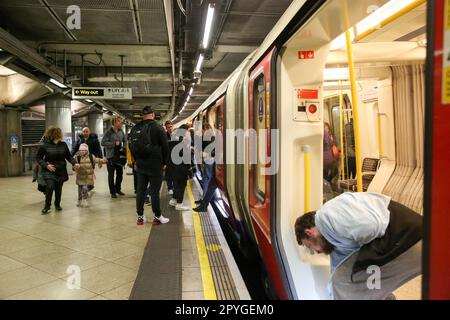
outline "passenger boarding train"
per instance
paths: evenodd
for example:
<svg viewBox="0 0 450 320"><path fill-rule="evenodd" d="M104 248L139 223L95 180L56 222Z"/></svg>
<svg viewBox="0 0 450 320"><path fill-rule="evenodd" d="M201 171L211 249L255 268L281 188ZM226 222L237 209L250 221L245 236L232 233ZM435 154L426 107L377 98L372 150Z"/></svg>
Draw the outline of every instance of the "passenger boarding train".
<svg viewBox="0 0 450 320"><path fill-rule="evenodd" d="M271 294L278 299L326 299L329 264L328 257L311 254L296 243L293 225L296 218L305 212L318 209L324 201L344 191L369 191L383 193L424 215L423 279L418 293L425 299L450 298L450 216L448 212L450 194L448 190L450 145L450 68L450 40L445 19L450 11L443 1L407 0L295 0L258 49L250 55L186 122L207 122L225 135L226 129L280 129L280 151L274 160L279 168L276 175L262 175L259 169L264 164L217 164L216 169L218 191L214 203L215 211L234 235L240 249L249 257L259 257ZM329 128L340 151L336 175L324 181L324 123ZM244 144L247 156L253 147L271 154L270 131L254 145ZM224 158L236 157L237 141L224 139Z"/></svg>

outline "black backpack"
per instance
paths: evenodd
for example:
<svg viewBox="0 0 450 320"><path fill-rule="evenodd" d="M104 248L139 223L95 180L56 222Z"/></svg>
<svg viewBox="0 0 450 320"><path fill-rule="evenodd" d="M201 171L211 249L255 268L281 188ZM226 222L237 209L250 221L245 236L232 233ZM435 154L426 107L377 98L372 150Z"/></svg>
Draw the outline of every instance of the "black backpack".
<svg viewBox="0 0 450 320"><path fill-rule="evenodd" d="M156 151L151 141L150 133L152 125L151 123L139 123L131 129L129 136L129 142L130 150L133 155L136 159L141 159L150 158L154 156Z"/></svg>

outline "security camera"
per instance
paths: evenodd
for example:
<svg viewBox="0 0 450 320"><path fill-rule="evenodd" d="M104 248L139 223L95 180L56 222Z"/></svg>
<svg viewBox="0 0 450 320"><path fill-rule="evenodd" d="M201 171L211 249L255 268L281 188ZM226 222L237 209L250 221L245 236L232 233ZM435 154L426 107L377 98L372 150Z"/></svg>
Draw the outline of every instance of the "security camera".
<svg viewBox="0 0 450 320"><path fill-rule="evenodd" d="M202 73L201 71L194 71L193 75L194 79L201 79Z"/></svg>

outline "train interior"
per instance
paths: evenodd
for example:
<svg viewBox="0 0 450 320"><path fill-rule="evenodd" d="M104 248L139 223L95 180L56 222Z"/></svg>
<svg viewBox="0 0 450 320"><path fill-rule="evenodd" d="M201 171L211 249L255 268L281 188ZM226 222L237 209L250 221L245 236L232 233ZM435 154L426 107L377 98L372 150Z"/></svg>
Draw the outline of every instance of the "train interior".
<svg viewBox="0 0 450 320"><path fill-rule="evenodd" d="M355 139L353 128L358 120L360 130L359 141L363 191L380 192L420 213L422 212L423 185L423 153L425 96L426 24L426 1L346 1L329 1L314 14L284 45L277 62L278 95L278 126L281 130L280 170L277 183L277 218L281 239L279 244L292 288L297 299L326 299L329 274L329 260L326 256L314 254L297 245L292 227L297 217L303 213L318 209L322 203L345 191L357 191ZM401 298L419 299L421 294L420 278L412 281L400 292ZM350 28L348 36L352 41L354 68L356 79L353 97L345 30ZM327 139L332 139L339 150L339 155L330 149Z"/></svg>

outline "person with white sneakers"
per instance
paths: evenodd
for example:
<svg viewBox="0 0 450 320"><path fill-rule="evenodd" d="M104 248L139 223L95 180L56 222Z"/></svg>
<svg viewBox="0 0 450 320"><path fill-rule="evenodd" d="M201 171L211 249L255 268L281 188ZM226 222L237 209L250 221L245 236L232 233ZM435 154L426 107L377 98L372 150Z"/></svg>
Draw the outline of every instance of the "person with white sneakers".
<svg viewBox="0 0 450 320"><path fill-rule="evenodd" d="M78 152L75 154L74 158L79 167L76 168L76 183L78 186L78 197L77 206L85 208L88 207L88 194L90 186L94 186L95 174L95 164L98 164L99 168L101 168L103 164L107 164L107 160L95 157L94 155L90 154L88 145L84 143L80 144Z"/></svg>
<svg viewBox="0 0 450 320"><path fill-rule="evenodd" d="M135 169L137 173L137 190L136 201L137 225L144 225L145 221L144 212L144 206L146 195L146 190L149 185L152 208L154 215L153 224L167 224L170 220L161 214L160 199L160 191L162 183L163 174L163 170L166 165L169 154L169 150L167 137L163 127L155 121L155 114L153 110L149 105L143 108L143 120L132 128L129 136L130 150L135 160Z"/></svg>
<svg viewBox="0 0 450 320"><path fill-rule="evenodd" d="M190 128L184 124L177 129L172 136L172 142L169 146L170 154L168 165L173 181L174 187L173 198L169 201L169 205L174 206L176 210L183 211L192 209L190 207L183 204L184 194L190 174L191 165L190 154L191 156L190 147L191 143L190 134L188 130Z"/></svg>

